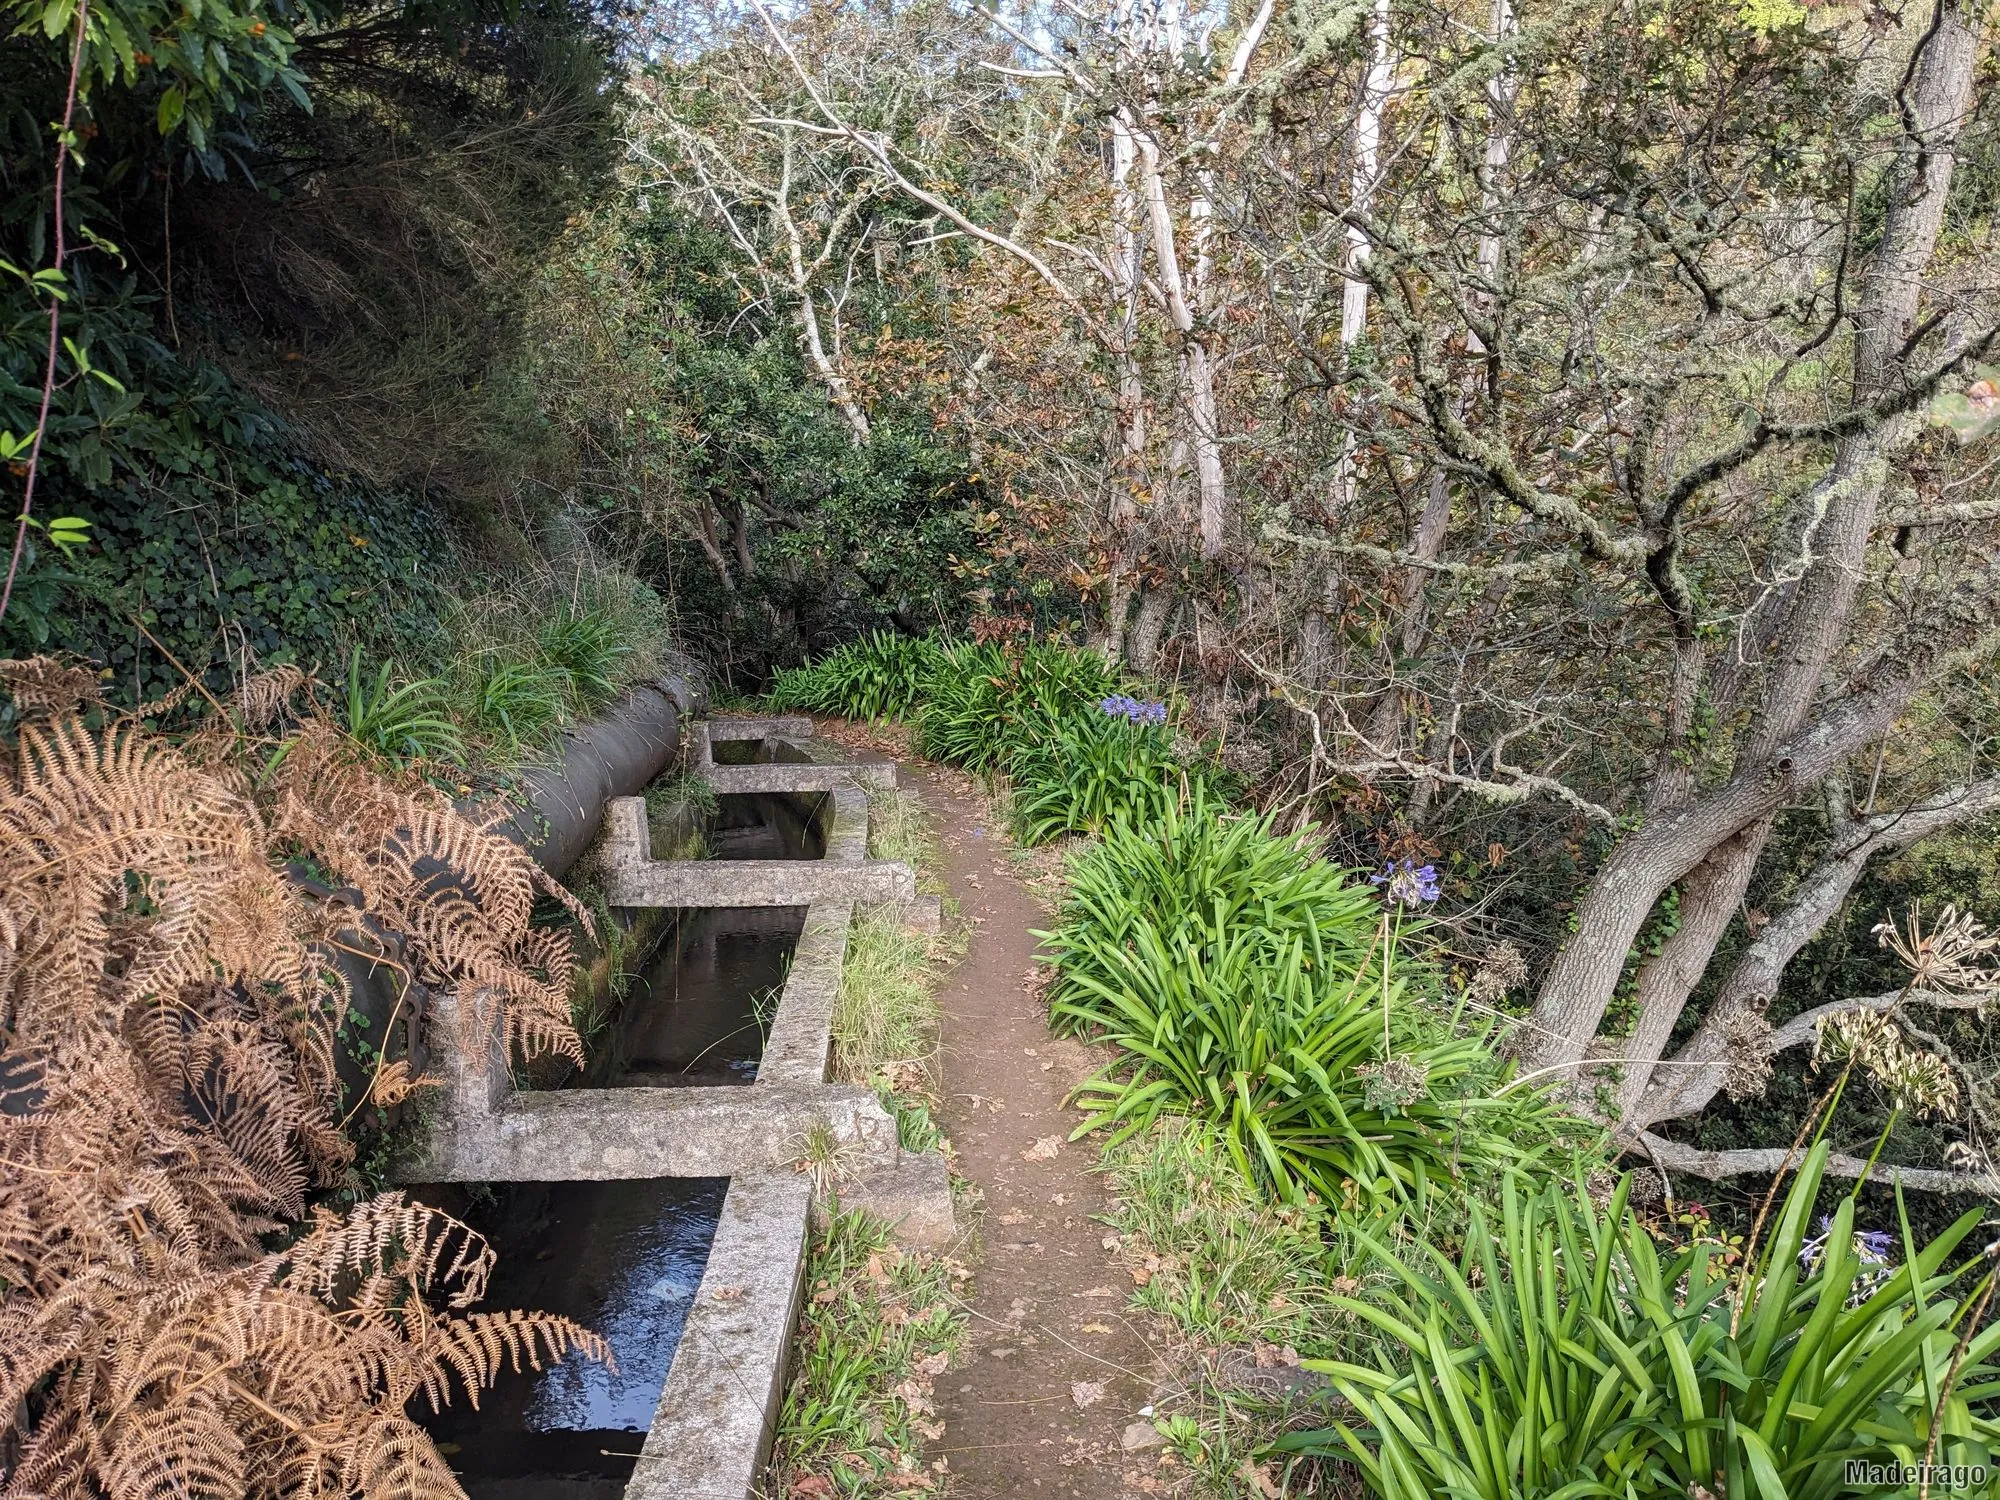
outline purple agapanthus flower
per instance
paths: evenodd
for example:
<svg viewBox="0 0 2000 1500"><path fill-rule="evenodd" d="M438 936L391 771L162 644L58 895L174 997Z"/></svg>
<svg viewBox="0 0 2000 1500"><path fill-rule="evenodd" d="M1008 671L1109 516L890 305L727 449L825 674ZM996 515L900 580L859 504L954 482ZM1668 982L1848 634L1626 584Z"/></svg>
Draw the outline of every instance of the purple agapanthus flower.
<svg viewBox="0 0 2000 1500"><path fill-rule="evenodd" d="M1168 712L1164 702L1142 702L1126 694L1115 694L1100 701L1099 709L1111 717L1122 717L1134 724L1149 725L1163 725L1167 722Z"/></svg>
<svg viewBox="0 0 2000 1500"><path fill-rule="evenodd" d="M1388 899L1406 907L1436 902L1442 893L1435 867L1429 864L1417 866L1409 858L1386 864L1382 873L1370 877L1373 884L1385 887Z"/></svg>
<svg viewBox="0 0 2000 1500"><path fill-rule="evenodd" d="M1885 1230L1858 1231L1855 1236L1856 1247L1865 1260L1886 1261L1894 1249L1896 1242L1895 1236Z"/></svg>
<svg viewBox="0 0 2000 1500"><path fill-rule="evenodd" d="M1892 1233L1880 1230L1858 1230L1853 1233L1853 1247L1858 1257L1865 1266L1884 1268L1890 1264L1897 1241ZM1801 1268L1809 1274L1816 1268L1823 1254L1832 1230L1832 1218L1822 1215L1818 1222L1819 1234L1803 1243L1800 1253ZM1863 1272L1862 1281L1871 1284L1887 1271Z"/></svg>

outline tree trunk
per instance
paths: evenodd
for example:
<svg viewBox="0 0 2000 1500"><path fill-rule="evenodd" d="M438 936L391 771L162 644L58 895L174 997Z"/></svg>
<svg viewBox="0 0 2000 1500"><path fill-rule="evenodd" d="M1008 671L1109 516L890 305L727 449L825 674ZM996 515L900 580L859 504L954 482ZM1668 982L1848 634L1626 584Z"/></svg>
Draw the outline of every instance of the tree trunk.
<svg viewBox="0 0 2000 1500"><path fill-rule="evenodd" d="M1404 569L1392 596L1401 616L1391 635L1386 687L1370 714L1368 738L1384 755L1393 755L1402 742L1406 711L1405 697L1396 679L1399 662L1414 657L1422 644L1427 618L1426 604L1429 570L1421 564L1436 560L1442 548L1450 517L1450 485L1442 468L1433 470L1427 489L1426 503L1408 540L1407 549L1416 562Z"/></svg>
<svg viewBox="0 0 2000 1500"><path fill-rule="evenodd" d="M1221 450L1212 353L1189 296L1188 279L1183 273L1156 142L1145 132L1134 130L1161 294L1171 322L1181 340L1179 368L1186 438L1194 453L1197 485L1197 524L1201 557L1211 560L1223 551L1228 516L1227 493Z"/></svg>
<svg viewBox="0 0 2000 1500"><path fill-rule="evenodd" d="M1812 560L1790 602L1764 678L1764 691L1727 787L1650 821L1615 848L1577 908L1578 930L1545 976L1521 1051L1533 1066L1562 1069L1582 1062L1622 971L1625 955L1660 894L1704 862L1714 850L1783 804L1767 794L1775 785L1810 791L1855 748L1853 702L1829 708L1813 731L1804 728L1824 687L1828 666L1846 638L1865 570L1867 544L1891 456L1914 428L1907 414L1841 439L1829 474L1804 497L1793 533ZM1943 0L1936 25L1923 36L1906 93L1909 124L1894 173L1883 238L1856 305L1855 403L1866 403L1893 387L1903 374L1907 340L1916 326L1923 276L1933 257L1953 171L1955 135L1969 102L1977 40L1956 0ZM1677 1015L1721 932L1710 911L1698 931L1677 947L1671 976L1664 971L1649 1000ZM1927 650L1919 643L1911 660L1894 665L1866 717L1887 711L1884 733L1921 684L1906 673ZM1707 885L1719 894L1747 878L1763 840L1756 836ZM1641 1017L1648 1034L1669 1035L1673 1025ZM1793 752L1807 750L1812 770Z"/></svg>
<svg viewBox="0 0 2000 1500"><path fill-rule="evenodd" d="M1383 116L1393 79L1390 39L1389 0L1375 0L1368 24L1370 58L1355 124L1355 153L1350 194L1356 211L1367 212L1380 176L1380 145ZM1340 345L1343 355L1366 333L1369 285L1358 273L1371 252L1367 232L1351 223L1345 231L1346 243ZM1348 516L1354 502L1358 481L1354 434L1351 427L1343 431L1331 509L1336 519Z"/></svg>
<svg viewBox="0 0 2000 1500"><path fill-rule="evenodd" d="M795 316L800 333L802 351L815 374L826 388L841 413L856 447L865 444L869 439L871 430L868 418L855 399L851 384L825 349L813 295L811 288L800 288L798 292Z"/></svg>
<svg viewBox="0 0 2000 1500"><path fill-rule="evenodd" d="M1935 833L2000 812L2000 776L1953 788L1907 809L1837 823L1834 844L1820 863L1802 880L1791 899L1754 938L1725 979L1694 1037L1668 1065L1659 1068L1640 1102L1626 1106L1624 1128L1635 1133L1700 1111L1723 1086L1730 1062L1737 1059L1748 1018L1760 1015L1776 992L1787 966L1839 911L1870 860L1879 854L1900 851Z"/></svg>

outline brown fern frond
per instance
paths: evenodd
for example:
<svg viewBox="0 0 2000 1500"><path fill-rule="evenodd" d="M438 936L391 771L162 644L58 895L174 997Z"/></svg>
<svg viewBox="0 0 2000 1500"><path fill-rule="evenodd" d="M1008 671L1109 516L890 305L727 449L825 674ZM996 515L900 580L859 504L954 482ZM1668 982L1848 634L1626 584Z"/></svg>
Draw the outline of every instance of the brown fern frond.
<svg viewBox="0 0 2000 1500"><path fill-rule="evenodd" d="M432 1074L412 1075L407 1059L398 1058L381 1066L376 1072L371 1082L369 1096L371 1102L380 1108L390 1108L403 1102L420 1090L442 1087L443 1080Z"/></svg>
<svg viewBox="0 0 2000 1500"><path fill-rule="evenodd" d="M601 1340L561 1318L466 1311L484 1295L494 1257L484 1240L449 1215L388 1193L341 1215L318 1210L293 1245L271 1254L260 1238L305 1214L309 1184L332 1184L353 1154L343 1132L335 1030L350 1000L335 948L382 955L409 980L468 995L513 1049L581 1052L568 1017L569 936L531 922L545 879L527 855L489 826L461 818L435 789L384 779L311 709L285 745L249 745L235 726L170 743L133 717L93 730L45 665L0 674L42 706L0 768L0 1403L28 1421L0 1497L406 1495L428 1500L460 1493L427 1437L402 1414L406 1400L577 1353L608 1357ZM370 1094L385 1107L430 1083L397 1058L379 1067ZM302 855L331 870L346 890L333 902L312 897L289 868ZM274 721L298 689L275 673L262 704Z"/></svg>
<svg viewBox="0 0 2000 1500"><path fill-rule="evenodd" d="M475 1410L481 1390L493 1384L507 1367L519 1374L525 1367L538 1371L561 1362L572 1350L616 1369L609 1345L597 1334L560 1315L515 1310L474 1313L461 1318L441 1318L429 1324L419 1348L426 1357L429 1374L422 1388L434 1411L448 1403L451 1392L441 1373L447 1369L457 1376Z"/></svg>
<svg viewBox="0 0 2000 1500"><path fill-rule="evenodd" d="M339 1454L335 1466L337 1493L366 1496L370 1500L464 1500L464 1493L424 1430L400 1415L381 1415L353 1435Z"/></svg>
<svg viewBox="0 0 2000 1500"><path fill-rule="evenodd" d="M97 673L87 667L65 663L48 655L16 660L0 660L0 682L6 686L22 719L67 715L103 701Z"/></svg>
<svg viewBox="0 0 2000 1500"><path fill-rule="evenodd" d="M383 1273L420 1290L446 1290L452 1307L464 1307L482 1298L495 1256L484 1239L460 1221L428 1205L407 1201L401 1193L386 1192L354 1207L343 1220L320 1211L312 1230L294 1245L270 1259L274 1281L324 1299L350 1277Z"/></svg>
<svg viewBox="0 0 2000 1500"><path fill-rule="evenodd" d="M163 1408L135 1408L102 1437L101 1473L108 1492L125 1500L235 1500L244 1494L245 1443L224 1404L204 1392L194 1399L183 1399Z"/></svg>
<svg viewBox="0 0 2000 1500"><path fill-rule="evenodd" d="M238 709L245 727L253 732L261 732L271 727L283 715L293 694L307 683L307 674L294 664L281 665L248 674L240 684L235 695Z"/></svg>

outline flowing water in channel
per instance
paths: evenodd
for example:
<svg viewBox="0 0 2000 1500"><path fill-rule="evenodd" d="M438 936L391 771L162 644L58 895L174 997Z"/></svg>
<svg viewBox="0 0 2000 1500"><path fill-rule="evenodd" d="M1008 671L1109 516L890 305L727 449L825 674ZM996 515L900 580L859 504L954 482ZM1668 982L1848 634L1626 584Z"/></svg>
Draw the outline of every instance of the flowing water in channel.
<svg viewBox="0 0 2000 1500"><path fill-rule="evenodd" d="M676 1087L752 1083L804 919L804 908L708 908L678 913L675 925L634 984L596 1069L611 1086Z"/></svg>
<svg viewBox="0 0 2000 1500"><path fill-rule="evenodd" d="M499 1257L484 1307L536 1309L565 1315L601 1334L610 1343L617 1369L573 1356L551 1370L504 1374L475 1412L455 1389L456 1405L435 1416L414 1404L473 1500L617 1500L633 1471L702 1276L727 1187L727 1179L665 1179L508 1184L489 1189L451 1185L412 1189L414 1195L458 1215L488 1237ZM598 1039L590 1067L570 1080L573 1087L677 1087L752 1083L805 916L805 908L704 908L679 912L635 980L608 1035ZM705 834L718 859L818 858L825 852L819 798L723 796Z"/></svg>
<svg viewBox="0 0 2000 1500"><path fill-rule="evenodd" d="M620 1181L513 1184L470 1198L462 1188L416 1189L416 1194L459 1213L489 1237L499 1261L483 1307L537 1309L569 1316L607 1338L617 1369L573 1355L551 1370L504 1375L474 1412L455 1390L455 1405L424 1421L474 1500L607 1500L621 1493L643 1443L703 1272L727 1185L727 1179L649 1179Z"/></svg>

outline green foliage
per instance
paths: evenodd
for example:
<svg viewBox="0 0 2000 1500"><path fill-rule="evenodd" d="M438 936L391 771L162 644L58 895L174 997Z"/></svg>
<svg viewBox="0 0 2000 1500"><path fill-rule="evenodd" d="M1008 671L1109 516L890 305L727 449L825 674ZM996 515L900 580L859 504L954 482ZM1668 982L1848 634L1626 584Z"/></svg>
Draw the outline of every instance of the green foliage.
<svg viewBox="0 0 2000 1500"><path fill-rule="evenodd" d="M497 654L483 658L474 680L470 719L485 742L513 761L545 747L566 716L570 678L565 671L538 663L509 660Z"/></svg>
<svg viewBox="0 0 2000 1500"><path fill-rule="evenodd" d="M1124 685L1121 676L1100 654L1062 645L1031 642L1012 650L991 643L949 646L949 665L938 676L918 715L919 740L925 755L975 771L1013 770L1017 759L1047 744L1067 724L1103 718L1096 705Z"/></svg>
<svg viewBox="0 0 2000 1500"><path fill-rule="evenodd" d="M530 325L539 351L534 379L547 418L568 447L593 459L577 476L578 501L661 575L672 576L694 650L754 681L821 644L892 626L910 634L968 611L964 560L983 551L974 523L985 510L982 485L930 412L917 403L879 402L868 441L858 444L817 380L805 369L791 317L736 296L743 263L730 241L650 186L579 220L541 279ZM872 313L850 303L848 315L864 326ZM870 282L857 281L856 304L872 297Z"/></svg>
<svg viewBox="0 0 2000 1500"><path fill-rule="evenodd" d="M1015 682L1016 662L996 644L959 644L947 645L948 667L935 675L914 716L916 748L928 758L981 774L1000 768L1015 746L1015 737L1009 733L1009 713L1016 699Z"/></svg>
<svg viewBox="0 0 2000 1500"><path fill-rule="evenodd" d="M1538 1186L1516 1177L1505 1183L1498 1224L1479 1206L1463 1253L1454 1258L1425 1243L1404 1254L1370 1238L1371 1255L1401 1283L1384 1303L1344 1302L1380 1339L1373 1364L1319 1362L1360 1420L1281 1440L1281 1449L1347 1456L1383 1500L1425 1500L1442 1493L1477 1500L1714 1494L1829 1500L1855 1493L1842 1474L1846 1458L1912 1464L1924 1459L1930 1425L1971 1301L1960 1292L1966 1269L1946 1266L1980 1216L1972 1212L1919 1252L1906 1233L1904 1266L1870 1279L1855 1247L1853 1198L1841 1201L1816 1257L1805 1248L1828 1149L1817 1145L1792 1184L1770 1238L1747 1270L1729 1268L1714 1243L1660 1246L1628 1207L1629 1176L1600 1211L1583 1184ZM1990 1359L2000 1342L2000 1324L1973 1335L1948 1403L1933 1462L1992 1465L2000 1454L2000 1427L1984 1412L1999 1386Z"/></svg>
<svg viewBox="0 0 2000 1500"><path fill-rule="evenodd" d="M1098 653L1036 642L1009 649L990 643L943 642L879 631L841 648L810 665L781 673L770 697L774 707L808 709L863 718L914 717L923 754L977 772L1003 771L1011 779L1013 831L1022 843L1034 845L1071 833L1097 832L1120 816L1143 826L1195 798L1223 806L1232 787L1212 763L1183 759L1166 725L1135 724L1098 706L1122 686L1120 675Z"/></svg>
<svg viewBox="0 0 2000 1500"><path fill-rule="evenodd" d="M551 749L562 726L601 710L629 684L660 673L667 631L661 601L634 578L585 557L574 558L574 575L566 578L545 567L522 571L506 589L449 603L441 642L432 641L427 662L445 681L449 713L466 727L483 762L504 768Z"/></svg>
<svg viewBox="0 0 2000 1500"><path fill-rule="evenodd" d="M463 764L467 750L457 722L452 718L441 679L423 677L394 680L393 664L385 661L372 676L363 669L361 649L357 645L350 657L339 715L348 735L369 750L402 765L419 761Z"/></svg>
<svg viewBox="0 0 2000 1500"><path fill-rule="evenodd" d="M1502 1078L1483 1035L1431 1014L1407 992L1422 972L1389 964L1377 896L1312 855L1301 839L1275 835L1269 818L1224 818L1202 800L1184 810L1169 804L1156 825L1139 828L1121 820L1075 862L1060 925L1045 941L1057 969L1050 1014L1057 1025L1114 1043L1120 1055L1078 1089L1078 1101L1092 1118L1080 1131L1109 1127L1118 1141L1173 1113L1215 1121L1238 1169L1286 1201L1424 1198L1442 1184L1519 1161L1564 1132L1564 1119L1542 1093L1491 1091Z"/></svg>
<svg viewBox="0 0 2000 1500"><path fill-rule="evenodd" d="M955 1264L926 1254L904 1255L891 1244L886 1226L858 1211L838 1214L813 1232L805 1273L807 1290L793 1347L794 1367L780 1410L772 1467L780 1493L803 1492L798 1480L812 1475L831 1482L831 1494L856 1497L903 1493L899 1480L921 1472L915 1461L924 1443L915 1426L920 1407L928 1410L932 1379L962 1342L965 1317L957 1293L964 1274ZM933 1488L927 1477L916 1488Z"/></svg>
<svg viewBox="0 0 2000 1500"><path fill-rule="evenodd" d="M1272 1203L1259 1184L1241 1173L1218 1128L1203 1120L1169 1119L1105 1152L1115 1216L1127 1259L1149 1254L1159 1265L1134 1296L1136 1304L1170 1319L1188 1336L1209 1347L1259 1343L1308 1349L1337 1321L1327 1288L1330 1239L1342 1232L1330 1208Z"/></svg>
<svg viewBox="0 0 2000 1500"><path fill-rule="evenodd" d="M775 707L810 710L868 720L899 718L909 713L949 661L946 651L928 637L914 637L878 629L835 650L811 665L779 673L770 698Z"/></svg>
<svg viewBox="0 0 2000 1500"><path fill-rule="evenodd" d="M560 675L569 702L579 713L589 713L608 704L626 683L620 672L625 661L634 654L634 644L621 636L619 622L607 613L567 606L543 623L535 636L541 662L551 672Z"/></svg>
<svg viewBox="0 0 2000 1500"><path fill-rule="evenodd" d="M207 151L215 124L243 111L272 85L281 85L301 106L306 103L302 76L291 64L296 45L293 27L311 18L306 8L281 1L231 0L188 8L169 0L96 0L88 6L78 64L78 93L86 108L96 92L113 85L150 103L153 123L162 137L183 130L195 152ZM0 11L19 47L27 37L49 54L45 67L66 66L75 47L79 0L10 0Z"/></svg>
<svg viewBox="0 0 2000 1500"><path fill-rule="evenodd" d="M72 556L34 549L24 563L22 586L0 627L0 649L68 651L111 668L111 690L127 702L155 696L182 681L168 653L223 693L248 660L336 670L356 642L375 654L409 655L434 640L456 554L437 508L413 497L389 495L349 475L333 474L297 455L298 440L281 422L228 387L217 374L166 360L129 330L100 344L99 356L113 361L133 394L61 426L45 467L42 503L51 515L74 512L91 521L91 542ZM18 381L34 360L0 347L0 373ZM0 378L0 421L20 388Z"/></svg>
<svg viewBox="0 0 2000 1500"><path fill-rule="evenodd" d="M1226 806L1225 779L1216 767L1184 764L1175 755L1165 726L1136 725L1092 708L1060 720L1047 737L1014 753L1008 764L1012 790L1010 819L1015 836L1026 845L1042 844L1065 834L1101 832L1118 819L1142 828L1159 825L1173 808Z"/></svg>
<svg viewBox="0 0 2000 1500"><path fill-rule="evenodd" d="M834 1075L845 1082L862 1083L896 1074L898 1064L911 1064L921 1070L935 1053L938 1013L933 984L941 953L938 941L908 930L892 907L857 916L850 931L832 1026Z"/></svg>

